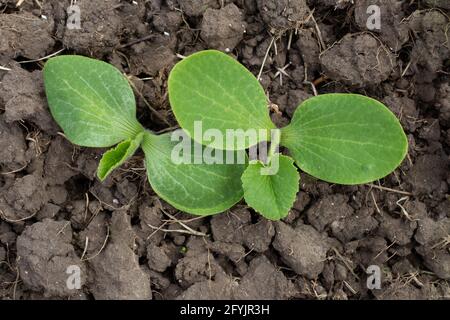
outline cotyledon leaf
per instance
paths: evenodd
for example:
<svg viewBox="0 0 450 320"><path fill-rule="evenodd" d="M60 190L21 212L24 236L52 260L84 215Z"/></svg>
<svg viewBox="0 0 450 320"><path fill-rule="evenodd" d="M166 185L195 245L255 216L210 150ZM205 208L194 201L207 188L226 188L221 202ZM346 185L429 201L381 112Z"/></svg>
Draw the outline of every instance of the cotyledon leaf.
<svg viewBox="0 0 450 320"><path fill-rule="evenodd" d="M97 171L97 175L100 180L104 181L109 174L115 169L121 165L131 157L136 151L139 147L141 143L143 136L144 132L140 132L136 137L132 139L128 139L120 143L114 148L108 151L103 155L98 167Z"/></svg>
<svg viewBox="0 0 450 320"><path fill-rule="evenodd" d="M68 139L73 143L81 146L94 147L108 147L130 138L134 138L143 129L136 119L136 108L134 94L126 78L113 66L101 61L80 56L67 55L52 58L45 64L44 73L44 80L46 93L51 113L56 121L60 125Z"/></svg>
<svg viewBox="0 0 450 320"><path fill-rule="evenodd" d="M168 88L170 103L175 116L180 125L196 142L220 149L233 150L245 149L261 141L269 140L270 136L268 130L276 128L269 116L267 99L262 87L256 78L243 66L236 60L221 52L213 50L207 50L193 54L176 64L170 74L168 82ZM196 123L201 125L203 132L210 129L219 130L225 138L215 141L205 143L199 129L194 130ZM227 131L238 130L243 138L240 143L226 136ZM258 135L251 135L257 131Z"/></svg>
<svg viewBox="0 0 450 320"><path fill-rule="evenodd" d="M174 157L173 152L180 142L172 141L170 133L157 136L146 131L142 144L145 155L146 166L149 182L156 193L162 198L176 208L185 212L198 215L208 215L223 212L241 200L243 196L243 192L240 178L246 167L246 156L243 164L206 164L201 154L205 147L195 143L187 136L188 144L193 148L185 150L188 162L178 162ZM194 153L197 147L201 150L200 154Z"/></svg>
<svg viewBox="0 0 450 320"><path fill-rule="evenodd" d="M375 100L361 95L351 94L324 94L307 100L298 107L293 117L291 124L282 129L281 144L289 149L298 166L304 171L313 176L328 182L350 185L370 182L384 177L390 173L398 167L406 155L408 145L406 136L397 118L386 106Z"/></svg>
<svg viewBox="0 0 450 320"><path fill-rule="evenodd" d="M271 165L278 164L278 170L274 171L274 175L263 175L262 172L264 166L260 161L251 162L245 171L242 177L244 196L246 203L269 220L279 220L287 216L296 198L296 195L299 189L299 174L294 164L294 160L287 156L279 154L272 155Z"/></svg>

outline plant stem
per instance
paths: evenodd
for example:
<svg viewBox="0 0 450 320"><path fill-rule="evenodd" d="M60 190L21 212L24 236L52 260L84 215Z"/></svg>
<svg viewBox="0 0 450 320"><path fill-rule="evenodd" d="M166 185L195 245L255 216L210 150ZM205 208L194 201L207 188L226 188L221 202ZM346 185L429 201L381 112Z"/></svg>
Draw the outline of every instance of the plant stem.
<svg viewBox="0 0 450 320"><path fill-rule="evenodd" d="M278 150L281 138L281 131L278 129L272 129L271 132L271 141L270 148L268 153L267 162L270 163L271 159L275 153L279 153L276 151Z"/></svg>

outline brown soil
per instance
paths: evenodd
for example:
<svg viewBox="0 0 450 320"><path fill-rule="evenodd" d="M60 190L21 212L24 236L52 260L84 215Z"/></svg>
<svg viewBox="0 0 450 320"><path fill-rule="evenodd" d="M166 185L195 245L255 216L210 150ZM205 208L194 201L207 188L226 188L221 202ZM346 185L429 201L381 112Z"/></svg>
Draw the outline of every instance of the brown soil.
<svg viewBox="0 0 450 320"><path fill-rule="evenodd" d="M450 202L449 198L450 164L449 6L446 0L407 1L367 0L350 1L342 0L200 0L108 1L80 0L82 30L68 30L65 26L67 1L26 1L17 9L15 0L0 0L0 66L11 69L0 74L0 299L32 299L53 298L76 299L310 299L437 299L450 297ZM180 56L208 48L224 50L236 57L256 75L268 50L261 81L274 106L273 120L281 126L288 122L298 104L316 92L357 92L382 100L401 119L410 143L408 158L393 174L372 186L339 186L317 181L303 174L297 201L286 220L274 223L260 217L242 203L221 215L198 219L176 211L156 196L146 181L142 153L138 154L103 183L95 180L95 172L102 150L75 147L63 138L48 112L42 80L42 61L23 63L62 50L67 53L88 55L111 63L130 76L137 90L139 120L147 127L157 131L176 125L167 100L167 75ZM381 5L382 31L366 31L366 9L369 4ZM366 283L366 267L377 264L382 270L381 290L368 290ZM66 286L67 268L77 264L82 274L80 290L71 290ZM178 221L207 236L179 233L185 229ZM159 117L150 111L146 102L158 111Z"/></svg>

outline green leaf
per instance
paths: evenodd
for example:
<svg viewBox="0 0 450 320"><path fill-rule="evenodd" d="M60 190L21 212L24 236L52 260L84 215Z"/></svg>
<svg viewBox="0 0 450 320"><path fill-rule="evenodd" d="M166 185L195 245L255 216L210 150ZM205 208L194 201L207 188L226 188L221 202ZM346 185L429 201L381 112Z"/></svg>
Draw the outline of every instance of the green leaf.
<svg viewBox="0 0 450 320"><path fill-rule="evenodd" d="M133 138L143 129L136 119L136 110L134 94L126 78L113 66L104 62L80 56L61 56L50 59L46 64L44 70L44 82L50 110L54 118L64 131L67 138L73 143L81 146L94 147L109 147L129 138Z"/></svg>
<svg viewBox="0 0 450 320"><path fill-rule="evenodd" d="M100 161L99 166L97 170L97 175L100 180L104 181L109 174L115 169L120 166L132 156L140 146L143 137L143 133L139 133L134 139L129 139L124 141L119 144L113 149L110 150L105 153Z"/></svg>
<svg viewBox="0 0 450 320"><path fill-rule="evenodd" d="M170 103L176 118L182 128L198 143L210 145L215 148L230 150L238 150L245 149L259 142L271 139L268 130L275 128L269 116L267 99L263 89L257 79L247 69L234 59L219 51L207 50L192 55L178 63L173 69L169 76L168 87ZM249 130L262 130L261 137L248 134L240 145L231 139L222 142L217 140L211 143L203 141L201 134L194 135L194 127L196 121L201 121L203 130L218 129L226 138L226 130L241 130L245 133Z"/></svg>
<svg viewBox="0 0 450 320"><path fill-rule="evenodd" d="M289 149L297 164L302 170L315 177L329 182L349 185L367 183L385 177L399 166L406 154L408 145L406 136L398 120L390 110L381 103L375 100L364 96L353 94L326 94L309 99L302 103L296 111L290 125L282 129L282 135L281 144Z"/></svg>
<svg viewBox="0 0 450 320"><path fill-rule="evenodd" d="M173 153L177 153L177 147L181 144L177 141L171 141L171 134L165 134L158 136L145 132L142 147L145 153L147 173L149 181L154 191L162 198L176 208L185 212L198 215L208 215L223 212L241 200L243 196L243 192L240 178L246 167L246 156L243 164L208 164L204 163L194 164L198 161L202 161L202 156L195 153L196 148L201 152L205 152L205 147L195 143L185 134L190 148L179 152L192 163L179 163L173 160ZM217 152L223 152L220 150L213 150Z"/></svg>
<svg viewBox="0 0 450 320"><path fill-rule="evenodd" d="M245 202L269 220L279 220L287 216L296 198L296 195L299 189L299 184L300 176L294 164L294 160L287 156L279 154L273 155L271 163L278 162L279 166L275 175L264 175L264 165L260 162L254 162L249 165L242 176Z"/></svg>

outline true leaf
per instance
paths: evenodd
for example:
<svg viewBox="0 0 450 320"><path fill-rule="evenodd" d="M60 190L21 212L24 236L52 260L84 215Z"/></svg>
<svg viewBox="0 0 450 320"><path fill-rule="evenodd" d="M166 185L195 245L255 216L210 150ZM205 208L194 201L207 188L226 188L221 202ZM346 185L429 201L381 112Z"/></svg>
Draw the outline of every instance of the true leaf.
<svg viewBox="0 0 450 320"><path fill-rule="evenodd" d="M405 134L398 120L390 110L381 103L375 100L364 96L353 94L325 94L307 100L300 105L294 115L290 125L282 129L281 144L288 148L300 168L304 171L315 177L329 182L349 185L367 183L384 177L397 168L405 157L408 146Z"/></svg>
<svg viewBox="0 0 450 320"><path fill-rule="evenodd" d="M215 148L231 150L245 149L259 141L271 139L267 130L275 128L269 116L267 99L263 89L258 81L247 69L234 59L219 51L207 50L192 55L177 63L170 74L168 82L168 87L170 103L175 116L181 127L196 141L202 144L207 144ZM205 143L200 135L194 137L194 126L196 121L201 121L203 130L218 129L226 138L226 130L241 130L245 132L249 130L261 130L263 134L259 137L246 136L244 142L240 145L233 143L227 146L231 139L223 143L216 141Z"/></svg>
<svg viewBox="0 0 450 320"><path fill-rule="evenodd" d="M105 153L100 161L99 166L97 170L97 176L101 181L105 180L108 175L115 169L121 165L131 157L136 151L139 147L143 137L143 133L139 133L134 139L128 139L118 144L115 148L110 150Z"/></svg>
<svg viewBox="0 0 450 320"><path fill-rule="evenodd" d="M104 62L80 56L61 56L50 59L46 64L44 70L44 82L50 110L54 118L64 131L67 138L74 144L90 147L108 147L114 145L123 140L135 137L143 129L136 119L136 110L134 94L126 78L113 66Z"/></svg>
<svg viewBox="0 0 450 320"><path fill-rule="evenodd" d="M294 164L294 160L287 156L276 154L272 157L272 162L278 161L279 165L278 172L273 175L263 175L261 170L264 170L264 165L258 161L252 162L245 171L242 177L244 196L246 203L269 220L278 220L287 216L295 200L299 187L299 174Z"/></svg>
<svg viewBox="0 0 450 320"><path fill-rule="evenodd" d="M201 158L201 164L194 164L194 159L203 157L195 154L195 143L189 139L192 149L186 153L192 163L184 163L178 164L173 161L172 153L178 142L171 140L171 134L165 134L158 136L145 132L142 147L145 153L147 174L150 183L153 189L159 196L179 210L198 215L208 215L225 211L242 199L243 192L240 178L246 166L245 162L241 164L206 164ZM205 150L203 146L197 145L200 150Z"/></svg>

